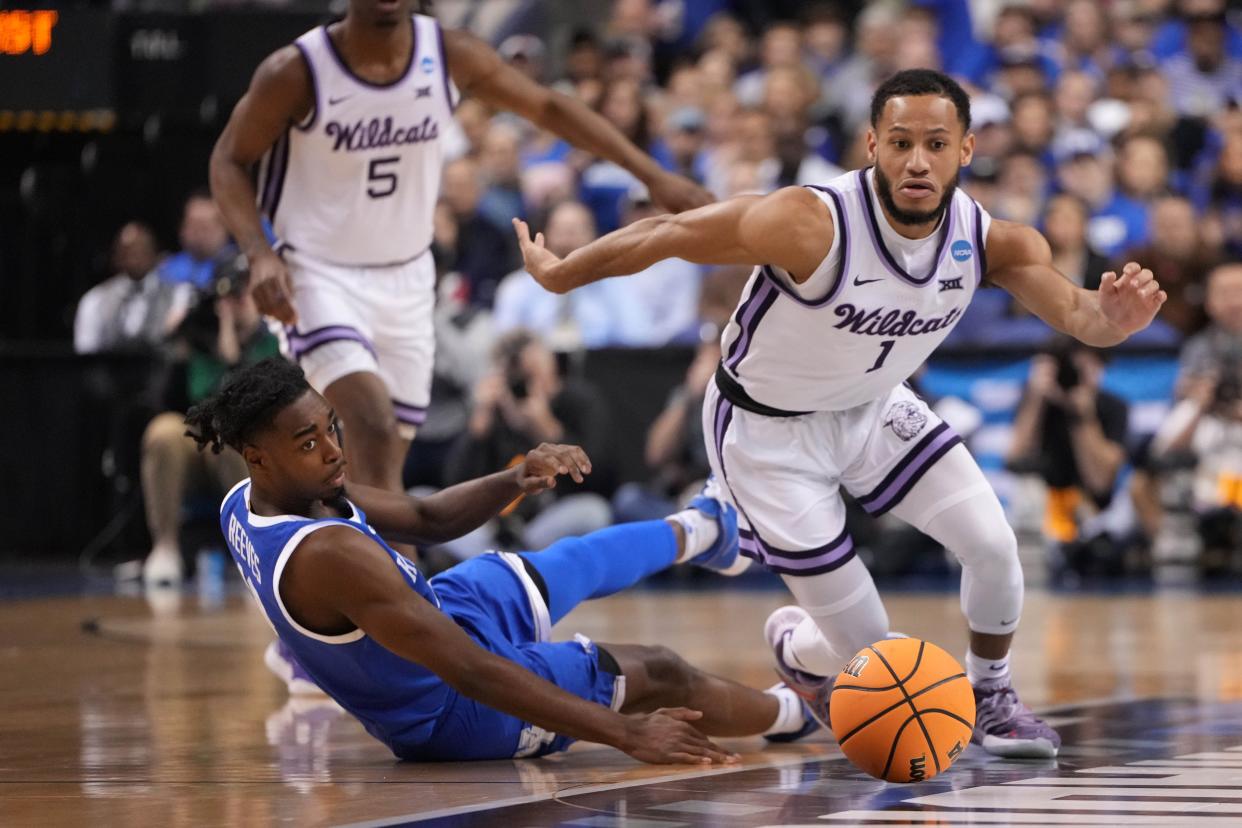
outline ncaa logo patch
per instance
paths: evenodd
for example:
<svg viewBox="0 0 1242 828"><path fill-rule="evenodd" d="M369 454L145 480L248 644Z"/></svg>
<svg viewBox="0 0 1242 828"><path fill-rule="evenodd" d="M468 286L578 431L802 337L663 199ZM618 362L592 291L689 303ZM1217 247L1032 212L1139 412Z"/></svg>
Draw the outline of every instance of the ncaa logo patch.
<svg viewBox="0 0 1242 828"><path fill-rule="evenodd" d="M435 62L433 58L429 56L424 56L420 62L420 69L425 74L430 74L435 71Z"/></svg>
<svg viewBox="0 0 1242 828"><path fill-rule="evenodd" d="M969 260L973 254L973 247L968 241L962 240L958 240L951 245L951 253L952 257L955 261L962 262Z"/></svg>

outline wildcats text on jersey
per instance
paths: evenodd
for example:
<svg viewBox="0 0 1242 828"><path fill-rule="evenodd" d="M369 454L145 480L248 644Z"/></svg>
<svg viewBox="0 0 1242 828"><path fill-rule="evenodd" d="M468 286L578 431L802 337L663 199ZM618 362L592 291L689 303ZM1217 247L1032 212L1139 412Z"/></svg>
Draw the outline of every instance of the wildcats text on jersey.
<svg viewBox="0 0 1242 828"><path fill-rule="evenodd" d="M329 121L325 126L325 133L336 140L331 150L335 152L343 150L349 152L420 143L437 139L439 135L438 123L429 116L424 117L421 123L405 127L394 128L394 119L390 116L382 119L374 117L368 121L359 120L351 124L343 124L337 121Z"/></svg>
<svg viewBox="0 0 1242 828"><path fill-rule="evenodd" d="M872 336L884 336L888 337L927 334L936 332L952 324L962 314L962 308L954 308L945 315L928 319L920 316L916 311L887 310L883 307L869 311L846 302L832 309L835 315L842 320L833 326L837 329L848 329L850 333Z"/></svg>

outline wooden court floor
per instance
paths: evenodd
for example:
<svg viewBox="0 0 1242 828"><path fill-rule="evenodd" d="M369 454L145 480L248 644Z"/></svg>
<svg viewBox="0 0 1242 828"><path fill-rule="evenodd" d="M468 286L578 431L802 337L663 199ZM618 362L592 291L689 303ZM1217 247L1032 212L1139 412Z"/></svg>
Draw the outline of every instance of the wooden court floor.
<svg viewBox="0 0 1242 828"><path fill-rule="evenodd" d="M1017 683L1028 703L1052 711L1067 740L1061 760L1042 763L1003 762L971 748L948 774L915 786L885 785L857 775L823 736L792 746L766 748L759 738L726 743L744 755L742 766L721 771L643 766L608 748L588 745L542 760L433 765L400 764L349 719L324 705L294 704L261 663L270 632L243 594L201 597L190 589L177 601L113 595L0 601L0 825L378 825L393 824L629 826L843 824L1242 825L1242 596L1177 592L1109 597L1031 592L1015 652ZM665 643L702 667L763 687L773 680L761 634L763 619L787 597L775 591L636 591L582 607L557 627L558 638L582 632L599 641ZM888 594L893 627L962 653L965 639L954 594ZM1043 801L1060 791L1054 808Z"/></svg>

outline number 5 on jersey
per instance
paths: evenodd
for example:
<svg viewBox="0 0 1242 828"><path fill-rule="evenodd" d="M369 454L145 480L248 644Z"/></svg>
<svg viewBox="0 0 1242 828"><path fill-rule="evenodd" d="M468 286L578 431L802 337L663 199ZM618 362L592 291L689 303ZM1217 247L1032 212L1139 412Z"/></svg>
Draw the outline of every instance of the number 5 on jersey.
<svg viewBox="0 0 1242 828"><path fill-rule="evenodd" d="M400 157L392 156L381 158L372 159L368 166L368 181L367 194L373 198L384 198L392 195L397 189L398 178L395 171L388 171L384 169L385 165L395 164L400 161Z"/></svg>

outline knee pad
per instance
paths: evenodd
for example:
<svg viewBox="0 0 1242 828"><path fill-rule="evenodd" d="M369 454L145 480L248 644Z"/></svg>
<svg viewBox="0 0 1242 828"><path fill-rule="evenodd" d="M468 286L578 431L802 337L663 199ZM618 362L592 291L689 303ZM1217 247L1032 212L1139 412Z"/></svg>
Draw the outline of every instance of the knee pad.
<svg viewBox="0 0 1242 828"><path fill-rule="evenodd" d="M1024 579L1018 556L1016 537L994 495L990 491L949 507L929 521L925 531L949 549L962 564L961 607L973 631L992 634L1008 634L1016 629L1023 603Z"/></svg>

